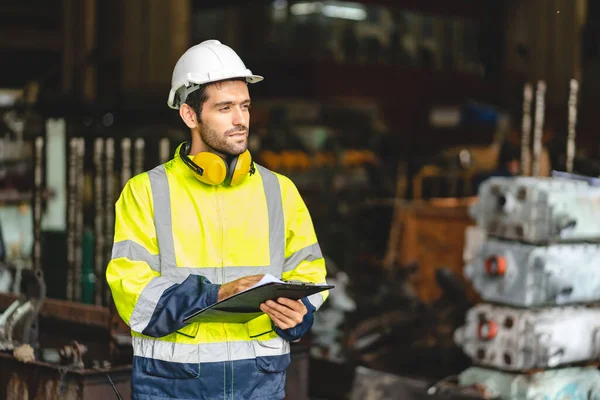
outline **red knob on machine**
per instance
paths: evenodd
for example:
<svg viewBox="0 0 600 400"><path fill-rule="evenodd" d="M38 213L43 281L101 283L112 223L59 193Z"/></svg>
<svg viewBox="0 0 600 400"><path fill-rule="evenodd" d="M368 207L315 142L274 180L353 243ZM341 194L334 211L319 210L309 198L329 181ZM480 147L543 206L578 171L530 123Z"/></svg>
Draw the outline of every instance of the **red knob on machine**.
<svg viewBox="0 0 600 400"><path fill-rule="evenodd" d="M506 269L506 261L504 257L500 256L491 256L486 259L484 264L486 271L489 275L500 276L504 276Z"/></svg>
<svg viewBox="0 0 600 400"><path fill-rule="evenodd" d="M495 321L489 320L491 321L483 321L479 323L478 331L478 335L480 339L485 340L489 340L494 339L498 332L498 326Z"/></svg>

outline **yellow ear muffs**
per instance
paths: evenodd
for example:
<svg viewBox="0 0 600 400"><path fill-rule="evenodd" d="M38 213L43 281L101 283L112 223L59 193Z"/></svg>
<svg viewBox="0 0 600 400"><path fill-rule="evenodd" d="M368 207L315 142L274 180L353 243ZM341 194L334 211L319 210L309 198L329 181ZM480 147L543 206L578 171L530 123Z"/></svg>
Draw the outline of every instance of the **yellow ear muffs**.
<svg viewBox="0 0 600 400"><path fill-rule="evenodd" d="M211 185L219 185L224 181L227 175L227 167L225 162L221 157L209 152L202 152L195 155L191 161L203 170L202 174L195 173L195 177L202 182Z"/></svg>
<svg viewBox="0 0 600 400"><path fill-rule="evenodd" d="M235 186L243 182L246 177L250 171L252 163L252 158L249 151L247 150L233 159L230 168L230 185Z"/></svg>
<svg viewBox="0 0 600 400"><path fill-rule="evenodd" d="M179 152L181 158L186 165L194 172L194 176L201 182L211 185L218 185L222 183L227 179L226 183L232 186L240 184L250 172L252 175L255 171L252 164L252 158L248 150L232 159L229 165L220 157L215 154L208 152L201 152L197 154L191 160L189 156L190 142L184 142L181 146Z"/></svg>

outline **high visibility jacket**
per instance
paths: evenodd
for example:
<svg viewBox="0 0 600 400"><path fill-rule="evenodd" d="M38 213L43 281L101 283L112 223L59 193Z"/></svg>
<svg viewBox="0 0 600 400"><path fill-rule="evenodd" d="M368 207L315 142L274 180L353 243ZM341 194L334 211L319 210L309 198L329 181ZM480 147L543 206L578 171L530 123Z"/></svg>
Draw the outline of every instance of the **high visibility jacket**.
<svg viewBox="0 0 600 400"><path fill-rule="evenodd" d="M247 323L195 323L184 325L183 320L192 313L216 302L220 285L244 276L268 273L285 280L325 283L325 265L309 213L295 185L287 178L256 164L256 171L237 186L211 186L200 183L176 152L174 159L147 172L133 177L125 186L116 204L115 234L112 255L106 275L118 313L131 328L134 355L132 378L133 399L155 399L280 399L284 397L285 371L290 361L289 341L301 337L312 323L312 313L321 306L329 293L316 294L302 300L309 311L300 326L286 330L275 328L268 316L263 315Z"/></svg>

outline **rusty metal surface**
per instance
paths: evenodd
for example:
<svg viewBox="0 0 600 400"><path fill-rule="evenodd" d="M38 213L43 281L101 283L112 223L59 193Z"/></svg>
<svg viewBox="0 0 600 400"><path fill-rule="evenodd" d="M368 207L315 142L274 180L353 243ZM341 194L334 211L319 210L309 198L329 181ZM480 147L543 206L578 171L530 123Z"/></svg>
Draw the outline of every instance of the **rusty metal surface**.
<svg viewBox="0 0 600 400"><path fill-rule="evenodd" d="M356 369L352 389L349 400L419 400L423 399L438 400L479 400L490 399L473 389L461 388L455 385L449 384L432 384L425 381L396 375L359 366Z"/></svg>
<svg viewBox="0 0 600 400"><path fill-rule="evenodd" d="M113 302L111 301L108 307L110 318L110 358L114 364L122 364L129 363L133 356L133 351L131 341L130 327L125 323L119 315Z"/></svg>
<svg viewBox="0 0 600 400"><path fill-rule="evenodd" d="M107 376L108 373L123 399L131 399L131 390L130 385L131 365L122 366L106 369L85 369L73 370L56 365L37 361L25 364L14 359L10 354L0 352L0 397L9 400L101 400L117 398Z"/></svg>
<svg viewBox="0 0 600 400"><path fill-rule="evenodd" d="M54 299L49 299L47 297L40 311L40 316L45 317L50 317L54 319L71 322L84 325L99 326L97 327L108 328L110 318L109 311L106 307L102 307L67 301ZM0 293L0 310L5 310L13 301L17 299L17 295L6 293Z"/></svg>
<svg viewBox="0 0 600 400"><path fill-rule="evenodd" d="M0 349L5 350L11 350L20 344L27 344L34 348L39 348L38 312L41 306L45 300L46 296L46 287L42 271L38 269L31 270L22 268L15 271L15 279L18 283L18 287L22 290L22 294L14 299L5 311L0 313Z"/></svg>

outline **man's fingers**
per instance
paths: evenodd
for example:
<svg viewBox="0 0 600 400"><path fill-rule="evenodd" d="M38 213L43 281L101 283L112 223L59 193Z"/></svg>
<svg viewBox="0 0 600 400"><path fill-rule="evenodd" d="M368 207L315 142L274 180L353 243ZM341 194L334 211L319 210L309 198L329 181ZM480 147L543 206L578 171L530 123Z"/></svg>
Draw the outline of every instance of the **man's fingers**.
<svg viewBox="0 0 600 400"><path fill-rule="evenodd" d="M292 327L293 326L291 323L281 320L283 319L278 318L271 308L263 304L260 307L263 312L269 316L275 325L276 326L282 329L287 329Z"/></svg>
<svg viewBox="0 0 600 400"><path fill-rule="evenodd" d="M265 303L272 308L278 311L282 314L299 322L301 322L302 318L304 314L302 310L298 311L296 309L288 307L289 306L270 300ZM292 303L296 303L293 300ZM298 307L297 303L295 306Z"/></svg>
<svg viewBox="0 0 600 400"><path fill-rule="evenodd" d="M283 321L289 324L296 324L298 317L298 313L295 312L286 307L275 304L271 305L268 303L264 306L266 306L270 314Z"/></svg>
<svg viewBox="0 0 600 400"><path fill-rule="evenodd" d="M279 298L278 297L277 302L286 306L292 309L297 312L301 313L302 315L306 314L307 310L305 305L300 301L302 300L293 300L286 298Z"/></svg>
<svg viewBox="0 0 600 400"><path fill-rule="evenodd" d="M284 329L292 328L298 324L290 317L277 310L273 307L271 307L265 304L261 304L261 310L267 314L279 328Z"/></svg>

